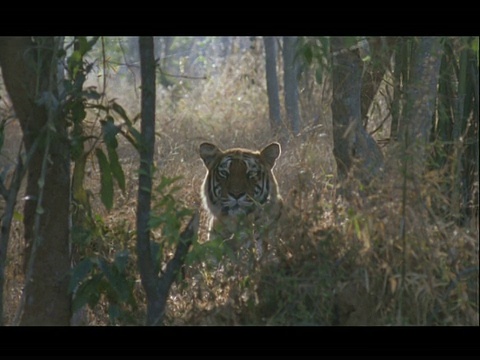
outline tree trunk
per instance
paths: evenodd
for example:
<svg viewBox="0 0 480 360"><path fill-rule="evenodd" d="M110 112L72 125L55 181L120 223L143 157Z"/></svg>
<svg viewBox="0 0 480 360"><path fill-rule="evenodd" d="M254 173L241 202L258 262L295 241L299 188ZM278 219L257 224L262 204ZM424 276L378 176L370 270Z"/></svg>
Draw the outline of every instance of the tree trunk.
<svg viewBox="0 0 480 360"><path fill-rule="evenodd" d="M283 37L283 45L284 79L285 105L287 117L292 131L295 135L299 133L300 129L300 117L298 101L299 96L298 93L297 68L295 58L295 52L297 40L297 37Z"/></svg>
<svg viewBox="0 0 480 360"><path fill-rule="evenodd" d="M20 155L11 181L8 190L2 181L2 196L5 203L4 212L1 218L0 250L0 326L4 326L4 306L3 308L5 277L5 269L7 257L7 253L11 227L17 200L17 196L20 189L21 183L24 176L25 169L21 155Z"/></svg>
<svg viewBox="0 0 480 360"><path fill-rule="evenodd" d="M269 114L270 124L273 131L276 132L281 128L281 117L280 110L279 89L276 66L276 48L275 37L266 36L263 37L265 49L266 73L266 78L267 90L269 105Z"/></svg>
<svg viewBox="0 0 480 360"><path fill-rule="evenodd" d="M406 88L405 109L402 113L401 120L399 124L399 139L406 152L407 157L412 160L413 169L413 173L420 175L424 170L426 159L426 146L429 140L432 121L432 117L435 109L435 102L437 95L437 88L442 52L441 37L420 37L413 52L409 82Z"/></svg>
<svg viewBox="0 0 480 360"><path fill-rule="evenodd" d="M147 298L147 325L154 325L158 324L162 317L162 310L158 295L159 291L158 286L157 276L154 272L155 267L153 263L153 258L151 254L150 241L149 221L151 205L152 177L155 136L155 70L154 43L152 37L139 37L139 44L141 71L141 123L142 143L140 147L140 162L138 195L137 216L137 243L138 263L142 284L145 290Z"/></svg>
<svg viewBox="0 0 480 360"><path fill-rule="evenodd" d="M403 90L403 86L408 80L408 63L407 59L408 47L408 40L400 36L395 47L393 75L393 87L392 112L392 116L390 134L390 138L393 140L398 140L398 131L404 97Z"/></svg>
<svg viewBox="0 0 480 360"><path fill-rule="evenodd" d="M142 142L140 146L140 155L139 184L137 208L137 249L138 263L142 284L145 290L147 299L147 315L146 324L151 326L162 325L164 317L166 304L170 288L182 265L191 244L198 231L199 221L198 212L193 216L187 227L182 233L174 256L168 263L165 271L160 278L156 275L151 250L151 245L149 225L151 205L151 200L155 136L155 70L154 43L152 37L140 37L139 42L141 69L142 90L141 103L141 126Z"/></svg>
<svg viewBox="0 0 480 360"><path fill-rule="evenodd" d="M368 120L368 114L369 110L381 84L387 70L390 66L390 61L395 47L396 37L380 37L376 36L368 38L370 60L367 63L367 68L363 75L361 97L361 111L364 128L367 128Z"/></svg>
<svg viewBox="0 0 480 360"><path fill-rule="evenodd" d="M160 45L160 50L159 52L161 61L159 82L164 88L168 88L170 86L174 85L174 84L167 75L176 72L172 71L171 64L172 63L171 56L171 47L175 38L170 36L166 36L164 37L159 37L157 44Z"/></svg>
<svg viewBox="0 0 480 360"><path fill-rule="evenodd" d="M24 219L26 250L26 278L21 325L68 325L71 314L71 297L68 292L70 263L69 244L69 226L70 164L66 122L60 115L56 80L58 42L53 38L39 38L37 44L27 37L16 37L12 38L0 38L0 63L6 88L11 99L22 128L27 155L36 147L28 161L27 194L24 210Z"/></svg>
<svg viewBox="0 0 480 360"><path fill-rule="evenodd" d="M362 62L356 48L349 48L347 39L342 37L333 37L331 41L331 48L333 59L332 77L333 91L332 111L334 144L333 152L337 163L337 172L340 180L346 179L356 159L355 175L362 183L366 184L383 168L383 157L376 143L362 126L361 117Z"/></svg>

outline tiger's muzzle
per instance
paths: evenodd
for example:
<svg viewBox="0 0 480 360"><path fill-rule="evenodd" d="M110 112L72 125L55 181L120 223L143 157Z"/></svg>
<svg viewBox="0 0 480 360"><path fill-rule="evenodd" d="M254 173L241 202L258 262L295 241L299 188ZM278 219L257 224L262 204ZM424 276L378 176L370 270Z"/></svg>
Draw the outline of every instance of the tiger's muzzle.
<svg viewBox="0 0 480 360"><path fill-rule="evenodd" d="M254 202L251 198L247 193L233 194L229 193L227 197L222 199L222 214L230 216L246 215L250 213L254 210Z"/></svg>

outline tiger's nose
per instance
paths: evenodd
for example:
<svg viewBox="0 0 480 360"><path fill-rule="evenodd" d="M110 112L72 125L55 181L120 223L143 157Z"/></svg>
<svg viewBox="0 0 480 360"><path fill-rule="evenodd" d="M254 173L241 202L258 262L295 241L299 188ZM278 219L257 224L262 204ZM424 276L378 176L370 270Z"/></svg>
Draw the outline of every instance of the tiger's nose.
<svg viewBox="0 0 480 360"><path fill-rule="evenodd" d="M238 200L239 199L245 196L246 194L246 192L229 192L229 195L234 198Z"/></svg>

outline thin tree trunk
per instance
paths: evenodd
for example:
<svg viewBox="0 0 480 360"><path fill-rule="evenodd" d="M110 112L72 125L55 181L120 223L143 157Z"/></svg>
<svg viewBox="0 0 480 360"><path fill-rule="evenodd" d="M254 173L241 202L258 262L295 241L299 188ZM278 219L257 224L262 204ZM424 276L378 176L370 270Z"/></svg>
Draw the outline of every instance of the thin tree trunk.
<svg viewBox="0 0 480 360"><path fill-rule="evenodd" d="M145 290L147 298L147 314L146 325L157 325L161 319L162 308L158 298L159 289L158 288L157 276L154 271L153 257L151 256L149 221L151 206L152 176L155 136L155 69L154 46L153 37L139 37L139 45L141 69L141 125L142 143L140 146L140 162L137 213L137 243L138 263L142 284Z"/></svg>
<svg viewBox="0 0 480 360"><path fill-rule="evenodd" d="M0 63L6 88L11 99L22 128L26 152L29 153L33 146L37 146L37 151L33 152L29 162L24 217L26 252L26 282L23 297L23 305L20 309L21 325L68 325L71 314L71 297L68 292L70 263L69 244L69 203L70 189L69 148L67 139L66 122L60 115L58 104L58 95L56 87L57 57L58 44L54 38L38 38L39 44L35 43L28 37L16 37L12 38L0 38Z"/></svg>
<svg viewBox="0 0 480 360"><path fill-rule="evenodd" d="M265 49L266 73L266 78L267 90L269 105L269 114L270 124L273 131L276 132L280 129L281 125L280 103L279 96L279 88L277 76L276 61L276 48L275 37L266 36L263 37Z"/></svg>
<svg viewBox="0 0 480 360"><path fill-rule="evenodd" d="M151 326L162 325L164 317L166 304L170 288L181 267L184 263L185 257L198 231L199 221L198 212L193 216L187 227L180 236L180 242L177 247L174 257L167 263L165 273L159 278L155 271L151 247L149 224L151 205L152 177L155 137L155 70L154 43L152 37L140 37L139 42L141 68L142 90L141 102L142 106L141 124L142 144L140 144L140 156L139 185L137 209L137 247L138 263L142 284L145 290L147 299L147 315L146 324Z"/></svg>
<svg viewBox="0 0 480 360"><path fill-rule="evenodd" d="M297 73L295 57L295 52L297 40L297 37L283 37L283 49L284 75L285 108L287 116L291 129L294 134L298 134L300 130L300 117L298 101L298 90Z"/></svg>
<svg viewBox="0 0 480 360"><path fill-rule="evenodd" d="M407 39L400 37L395 48L394 61L393 83L394 87L394 92L392 104L392 117L390 133L390 138L393 140L398 140L398 130L401 116L401 112L403 108L404 100L403 86L408 80L408 64L407 53L408 48Z"/></svg>

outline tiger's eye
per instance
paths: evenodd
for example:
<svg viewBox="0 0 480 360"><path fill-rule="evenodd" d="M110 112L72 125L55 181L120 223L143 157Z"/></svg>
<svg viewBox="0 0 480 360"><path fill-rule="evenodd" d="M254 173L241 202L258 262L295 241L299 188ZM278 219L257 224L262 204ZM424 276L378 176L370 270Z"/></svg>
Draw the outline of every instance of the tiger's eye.
<svg viewBox="0 0 480 360"><path fill-rule="evenodd" d="M253 179L258 176L258 173L260 172L256 171L249 171L248 173L247 171L247 176L249 179Z"/></svg>
<svg viewBox="0 0 480 360"><path fill-rule="evenodd" d="M218 172L219 176L223 178L227 178L229 174L228 171L221 169L223 170L219 170Z"/></svg>

